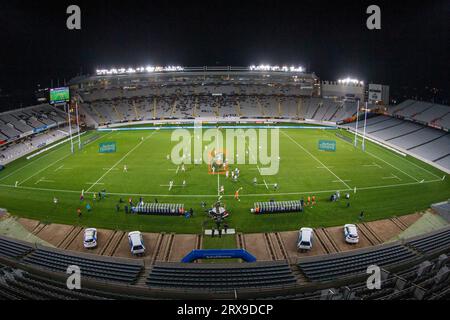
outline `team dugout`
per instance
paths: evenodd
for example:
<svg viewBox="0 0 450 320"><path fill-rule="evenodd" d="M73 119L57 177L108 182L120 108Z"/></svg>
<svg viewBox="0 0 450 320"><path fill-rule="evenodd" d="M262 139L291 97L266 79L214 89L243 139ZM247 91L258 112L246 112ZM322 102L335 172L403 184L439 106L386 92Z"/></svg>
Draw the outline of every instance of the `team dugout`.
<svg viewBox="0 0 450 320"><path fill-rule="evenodd" d="M251 210L252 213L259 214L283 213L294 212L302 212L303 210L302 202L298 200L294 201L280 201L260 202L256 202Z"/></svg>

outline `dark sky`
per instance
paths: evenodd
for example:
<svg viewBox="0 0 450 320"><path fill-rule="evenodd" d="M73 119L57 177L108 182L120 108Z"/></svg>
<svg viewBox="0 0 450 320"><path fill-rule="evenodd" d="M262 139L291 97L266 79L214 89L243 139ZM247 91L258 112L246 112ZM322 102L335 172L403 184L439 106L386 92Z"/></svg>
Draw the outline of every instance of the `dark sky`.
<svg viewBox="0 0 450 320"><path fill-rule="evenodd" d="M243 0L209 1L196 0L174 1L103 1L98 0L82 1L25 1L0 1L0 88L4 91L31 90L39 83L43 86L50 86L50 79L69 79L81 71L91 73L98 67L178 64L187 66L222 65L245 66L262 63L302 65L328 81L349 75L368 81L398 86L435 86L448 91L450 86L450 1L377 1L321 0L271 1ZM66 7L71 4L78 4L82 11L82 31L69 31L66 27ZM366 8L371 4L380 5L382 13L382 31L369 31L366 27Z"/></svg>

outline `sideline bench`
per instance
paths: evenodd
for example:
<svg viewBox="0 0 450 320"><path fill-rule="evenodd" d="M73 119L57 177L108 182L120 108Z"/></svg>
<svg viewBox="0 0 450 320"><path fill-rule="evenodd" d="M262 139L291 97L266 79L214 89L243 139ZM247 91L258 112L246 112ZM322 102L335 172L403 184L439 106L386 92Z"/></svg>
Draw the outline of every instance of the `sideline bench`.
<svg viewBox="0 0 450 320"><path fill-rule="evenodd" d="M294 201L284 201L262 202L255 202L253 210L252 208L252 213L259 214L285 213L294 212L302 212L303 210L302 204L300 200Z"/></svg>

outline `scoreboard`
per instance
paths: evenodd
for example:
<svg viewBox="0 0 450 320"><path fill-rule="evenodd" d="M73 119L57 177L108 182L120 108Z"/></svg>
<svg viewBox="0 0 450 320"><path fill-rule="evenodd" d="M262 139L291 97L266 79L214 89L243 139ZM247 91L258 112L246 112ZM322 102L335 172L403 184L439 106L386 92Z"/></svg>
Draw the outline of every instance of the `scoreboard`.
<svg viewBox="0 0 450 320"><path fill-rule="evenodd" d="M70 101L70 92L68 87L63 87L59 88L56 88L50 89L50 100L49 98L50 104L53 104L66 103Z"/></svg>

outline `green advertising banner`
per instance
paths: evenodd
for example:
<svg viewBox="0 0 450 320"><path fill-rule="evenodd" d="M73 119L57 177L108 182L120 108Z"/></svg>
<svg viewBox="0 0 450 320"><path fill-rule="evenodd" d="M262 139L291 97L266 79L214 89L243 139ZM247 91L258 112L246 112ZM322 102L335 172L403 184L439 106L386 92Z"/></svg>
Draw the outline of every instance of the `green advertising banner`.
<svg viewBox="0 0 450 320"><path fill-rule="evenodd" d="M99 153L112 153L116 152L117 148L116 147L116 142L106 142L104 143L100 143L99 146Z"/></svg>
<svg viewBox="0 0 450 320"><path fill-rule="evenodd" d="M326 151L336 151L336 141L330 140L320 140L319 143L319 150Z"/></svg>

